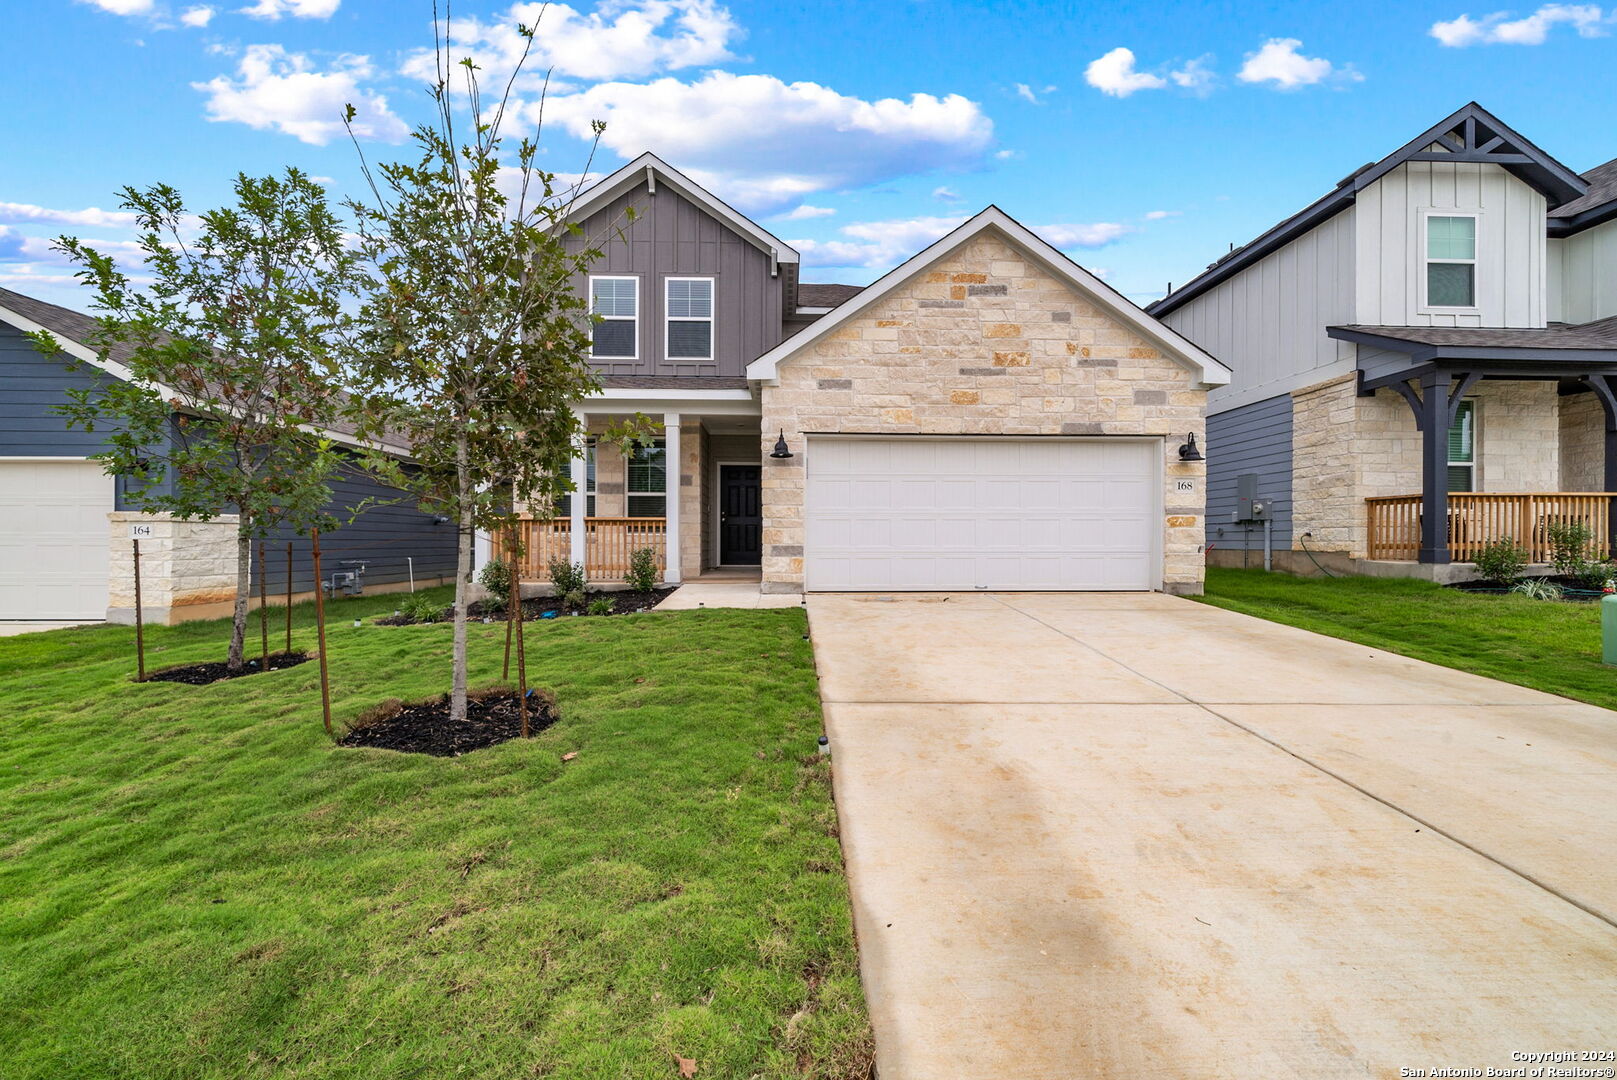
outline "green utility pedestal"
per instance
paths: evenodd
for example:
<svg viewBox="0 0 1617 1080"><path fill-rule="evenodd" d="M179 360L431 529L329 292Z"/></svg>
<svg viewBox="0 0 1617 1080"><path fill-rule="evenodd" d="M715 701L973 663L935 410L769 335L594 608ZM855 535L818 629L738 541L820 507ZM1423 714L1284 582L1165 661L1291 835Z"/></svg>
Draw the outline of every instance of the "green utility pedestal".
<svg viewBox="0 0 1617 1080"><path fill-rule="evenodd" d="M1617 665L1617 595L1604 595L1601 601L1601 615L1603 646L1603 662L1608 665Z"/></svg>

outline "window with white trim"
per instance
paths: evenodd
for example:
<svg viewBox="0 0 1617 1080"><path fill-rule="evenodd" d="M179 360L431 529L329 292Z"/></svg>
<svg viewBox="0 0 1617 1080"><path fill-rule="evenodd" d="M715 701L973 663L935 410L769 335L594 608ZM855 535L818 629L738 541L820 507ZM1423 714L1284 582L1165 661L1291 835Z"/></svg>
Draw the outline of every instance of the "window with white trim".
<svg viewBox="0 0 1617 1080"><path fill-rule="evenodd" d="M1434 215L1426 216L1426 303L1428 307L1469 308L1476 306L1477 236L1477 217L1468 215Z"/></svg>
<svg viewBox="0 0 1617 1080"><path fill-rule="evenodd" d="M636 359L638 355L638 300L639 278L631 276L591 276L590 281L590 312L597 317L593 327L591 356L600 359Z"/></svg>
<svg viewBox="0 0 1617 1080"><path fill-rule="evenodd" d="M665 446L663 440L657 440L649 446L637 444L626 460L626 516L633 518L654 518L666 516L666 495L667 473Z"/></svg>
<svg viewBox="0 0 1617 1080"><path fill-rule="evenodd" d="M665 280L665 355L670 360L713 359L714 278L670 277Z"/></svg>
<svg viewBox="0 0 1617 1080"><path fill-rule="evenodd" d="M596 440L591 438L587 440L586 453L585 486L586 506L586 517L596 517ZM556 518L571 518L571 491L557 497L555 513Z"/></svg>
<svg viewBox="0 0 1617 1080"><path fill-rule="evenodd" d="M1447 473L1448 491L1453 492L1471 492L1476 490L1475 478L1476 468L1476 413L1474 400L1464 399L1459 403L1454 420L1448 431L1448 462Z"/></svg>

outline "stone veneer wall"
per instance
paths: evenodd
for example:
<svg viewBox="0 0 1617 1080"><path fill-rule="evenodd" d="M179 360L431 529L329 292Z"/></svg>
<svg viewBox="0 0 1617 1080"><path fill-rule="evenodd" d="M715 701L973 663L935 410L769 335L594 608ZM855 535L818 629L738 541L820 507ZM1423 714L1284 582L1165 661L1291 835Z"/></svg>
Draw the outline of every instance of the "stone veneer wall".
<svg viewBox="0 0 1617 1080"><path fill-rule="evenodd" d="M1204 464L1179 462L1176 450L1188 431L1204 442L1205 392L1190 371L998 236L982 234L838 328L781 363L777 385L763 387L760 453L763 461L764 591L797 592L803 587L804 481L811 433L995 435L1151 435L1165 438L1164 589L1193 595L1202 591ZM782 428L795 456L781 461L767 456ZM1173 496L1175 480L1194 478L1198 495L1187 502Z"/></svg>
<svg viewBox="0 0 1617 1080"><path fill-rule="evenodd" d="M1604 442L1605 422L1604 411L1594 394L1585 392L1560 399L1560 491L1604 491Z"/></svg>
<svg viewBox="0 0 1617 1080"><path fill-rule="evenodd" d="M120 511L109 513L110 566L108 622L131 625L135 620L133 552L128 525L136 522L152 526L152 536L141 540L141 604L145 622L168 624L229 614L235 597L237 565L236 541L237 515L223 515L207 522L174 520L173 515Z"/></svg>
<svg viewBox="0 0 1617 1080"><path fill-rule="evenodd" d="M698 421L680 423L679 502L679 564L684 580L691 580L700 574L703 564L704 536L704 452L704 429Z"/></svg>
<svg viewBox="0 0 1617 1080"><path fill-rule="evenodd" d="M1315 551L1343 552L1357 558L1367 557L1367 517L1364 500L1371 497L1416 494L1422 490L1421 436L1408 403L1395 391L1384 388L1367 398L1358 397L1356 375L1347 375L1293 391L1293 534ZM1496 492L1571 490L1563 486L1561 405L1554 382L1482 381L1469 396L1477 399L1478 490Z"/></svg>

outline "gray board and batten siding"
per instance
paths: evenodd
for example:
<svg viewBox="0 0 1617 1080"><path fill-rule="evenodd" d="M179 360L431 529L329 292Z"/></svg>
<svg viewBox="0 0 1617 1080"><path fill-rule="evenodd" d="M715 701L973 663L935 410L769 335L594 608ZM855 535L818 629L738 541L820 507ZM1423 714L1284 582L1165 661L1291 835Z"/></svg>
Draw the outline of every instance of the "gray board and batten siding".
<svg viewBox="0 0 1617 1080"><path fill-rule="evenodd" d="M593 362L598 371L607 376L744 376L747 363L781 342L783 279L771 274L771 255L668 186L660 185L653 196L642 181L581 221L582 237L569 234L564 241L574 249L587 243L598 248L603 256L591 265L591 275L632 276L639 278L639 315L637 356L632 360L603 359ZM672 275L714 278L714 355L712 361L668 360L664 355L665 279ZM575 282L579 295L589 296L586 280ZM637 212L632 222L625 217L630 206Z"/></svg>
<svg viewBox="0 0 1617 1080"><path fill-rule="evenodd" d="M1207 479L1206 483L1207 543L1219 548L1261 550L1264 542L1264 525L1260 522L1238 523L1231 521L1236 508L1238 479L1245 474L1256 474L1258 497L1269 501L1273 524L1273 549L1286 550L1292 546L1293 411L1291 395L1285 394L1207 417L1206 433Z"/></svg>

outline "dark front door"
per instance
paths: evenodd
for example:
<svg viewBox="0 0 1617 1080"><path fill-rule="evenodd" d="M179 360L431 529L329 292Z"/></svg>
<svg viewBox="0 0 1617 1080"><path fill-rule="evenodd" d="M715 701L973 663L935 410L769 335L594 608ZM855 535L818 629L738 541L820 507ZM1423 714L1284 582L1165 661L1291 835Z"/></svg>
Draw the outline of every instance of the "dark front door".
<svg viewBox="0 0 1617 1080"><path fill-rule="evenodd" d="M760 465L720 465L719 499L720 513L719 562L726 565L757 565L761 563Z"/></svg>

